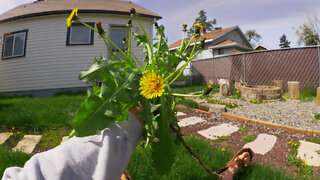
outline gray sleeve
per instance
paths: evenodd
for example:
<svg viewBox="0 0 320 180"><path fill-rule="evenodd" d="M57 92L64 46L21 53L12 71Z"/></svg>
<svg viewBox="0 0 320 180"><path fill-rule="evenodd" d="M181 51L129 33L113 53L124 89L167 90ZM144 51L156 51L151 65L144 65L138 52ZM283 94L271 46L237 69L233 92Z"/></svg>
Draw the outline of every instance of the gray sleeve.
<svg viewBox="0 0 320 180"><path fill-rule="evenodd" d="M36 154L27 162L23 168L15 167L11 167L6 169L2 178L4 180L14 179L31 180L41 179L52 180L60 179L73 180L87 180L91 179L98 180L119 180L122 173L130 161L133 150L134 150L141 138L142 132L142 128L140 123L133 114L129 112L129 116L128 121L113 124L96 135L81 138L75 137L70 139L64 143L51 150Z"/></svg>

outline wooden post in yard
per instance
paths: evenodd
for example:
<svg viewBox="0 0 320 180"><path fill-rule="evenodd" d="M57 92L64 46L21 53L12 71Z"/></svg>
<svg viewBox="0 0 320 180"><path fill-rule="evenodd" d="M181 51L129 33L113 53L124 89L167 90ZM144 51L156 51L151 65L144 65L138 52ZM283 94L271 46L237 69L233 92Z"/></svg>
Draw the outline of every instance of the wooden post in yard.
<svg viewBox="0 0 320 180"><path fill-rule="evenodd" d="M316 102L317 105L320 106L320 87L317 88Z"/></svg>
<svg viewBox="0 0 320 180"><path fill-rule="evenodd" d="M282 96L284 91L283 80L273 80L272 82L272 86L280 87L281 90L281 94Z"/></svg>
<svg viewBox="0 0 320 180"><path fill-rule="evenodd" d="M296 99L298 99L300 95L300 83L297 81L288 81L288 92L289 98Z"/></svg>

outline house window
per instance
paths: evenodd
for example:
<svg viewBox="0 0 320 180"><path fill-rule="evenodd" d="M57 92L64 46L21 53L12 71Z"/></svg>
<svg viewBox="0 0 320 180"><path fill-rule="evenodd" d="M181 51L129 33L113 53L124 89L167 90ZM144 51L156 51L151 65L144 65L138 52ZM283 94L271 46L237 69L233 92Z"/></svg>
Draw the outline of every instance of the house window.
<svg viewBox="0 0 320 180"><path fill-rule="evenodd" d="M94 33L94 31L87 27L79 23L72 23L71 27L68 28L67 35L67 45L93 45ZM85 22L89 25L93 27L94 27L95 23L91 22Z"/></svg>
<svg viewBox="0 0 320 180"><path fill-rule="evenodd" d="M3 59L17 57L25 56L26 42L28 30L23 30L21 31L17 31L4 36L3 41L3 48L2 57Z"/></svg>
<svg viewBox="0 0 320 180"><path fill-rule="evenodd" d="M218 55L223 55L224 53L224 49L218 49Z"/></svg>
<svg viewBox="0 0 320 180"><path fill-rule="evenodd" d="M111 26L110 31L110 39L123 51L125 51L126 48L124 43L123 42L123 37L129 38L128 37L128 30L126 26ZM118 48L117 50L113 45L112 47L112 51L115 52L119 52Z"/></svg>

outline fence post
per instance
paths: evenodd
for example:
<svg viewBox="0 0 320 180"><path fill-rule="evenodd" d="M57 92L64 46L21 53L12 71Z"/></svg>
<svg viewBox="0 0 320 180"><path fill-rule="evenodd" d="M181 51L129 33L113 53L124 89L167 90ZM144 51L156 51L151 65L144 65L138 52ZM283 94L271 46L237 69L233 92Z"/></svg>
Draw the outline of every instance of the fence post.
<svg viewBox="0 0 320 180"><path fill-rule="evenodd" d="M319 72L319 82L317 83L319 83L318 86L319 88L320 86L320 46L318 46L318 56L319 68L318 66L319 70L318 68Z"/></svg>
<svg viewBox="0 0 320 180"><path fill-rule="evenodd" d="M244 84L246 84L246 62L245 53L243 53L243 58L244 72Z"/></svg>

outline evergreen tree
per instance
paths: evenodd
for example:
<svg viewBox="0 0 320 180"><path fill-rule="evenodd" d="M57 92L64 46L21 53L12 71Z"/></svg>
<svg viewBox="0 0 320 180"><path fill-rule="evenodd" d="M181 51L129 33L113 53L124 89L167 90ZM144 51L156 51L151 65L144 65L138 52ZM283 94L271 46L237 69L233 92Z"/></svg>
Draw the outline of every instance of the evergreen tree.
<svg viewBox="0 0 320 180"><path fill-rule="evenodd" d="M216 19L210 20L212 21L207 21L207 16L205 11L203 10L202 10L198 13L198 17L195 20L194 24L200 24L203 28L203 33L206 33L208 31L212 31L214 28L213 24L214 26L216 23ZM192 26L189 30L188 32L188 36L192 36L194 32L195 29L196 28Z"/></svg>
<svg viewBox="0 0 320 180"><path fill-rule="evenodd" d="M289 46L291 42L290 42L286 39L286 35L284 33L280 38L280 42L279 46L282 48L288 48L291 46Z"/></svg>

